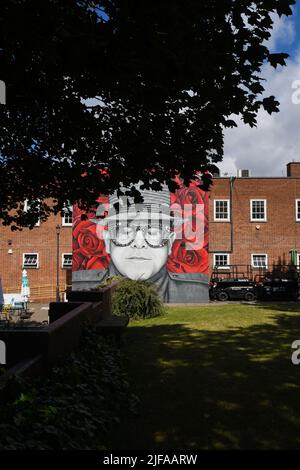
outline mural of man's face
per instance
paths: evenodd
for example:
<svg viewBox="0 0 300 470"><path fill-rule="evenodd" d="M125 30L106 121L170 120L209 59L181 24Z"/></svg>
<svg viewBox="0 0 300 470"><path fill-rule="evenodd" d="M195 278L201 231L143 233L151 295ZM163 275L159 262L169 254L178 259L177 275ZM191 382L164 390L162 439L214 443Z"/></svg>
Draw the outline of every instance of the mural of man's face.
<svg viewBox="0 0 300 470"><path fill-rule="evenodd" d="M105 231L104 240L105 240L106 250L110 255L113 263L122 276L135 280L147 280L156 274L166 264L168 256L171 252L173 242L175 237L174 233L169 231L161 224L149 224L147 220L143 220L140 219L117 225L116 231Z"/></svg>

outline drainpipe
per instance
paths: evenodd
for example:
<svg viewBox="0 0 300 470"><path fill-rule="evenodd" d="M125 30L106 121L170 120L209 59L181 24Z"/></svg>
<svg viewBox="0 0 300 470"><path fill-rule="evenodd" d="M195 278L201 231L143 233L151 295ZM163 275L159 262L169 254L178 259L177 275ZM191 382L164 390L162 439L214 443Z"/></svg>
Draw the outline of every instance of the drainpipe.
<svg viewBox="0 0 300 470"><path fill-rule="evenodd" d="M230 253L234 252L233 251L233 241L234 235L233 228L234 230L233 223L233 187L236 177L230 177L230 219Z"/></svg>
<svg viewBox="0 0 300 470"><path fill-rule="evenodd" d="M228 250L217 250L209 251L217 254L220 253L232 253L233 251L233 240L234 236L233 231L233 185L236 178L237 177L231 177L229 178L230 188L230 249Z"/></svg>
<svg viewBox="0 0 300 470"><path fill-rule="evenodd" d="M233 228L233 188L234 182L236 179L236 177L231 177L229 178L230 192L230 250L225 250L217 251L213 250L213 253L225 253L223 252L229 253L233 253L233 241L234 235ZM209 252L211 252L210 249Z"/></svg>

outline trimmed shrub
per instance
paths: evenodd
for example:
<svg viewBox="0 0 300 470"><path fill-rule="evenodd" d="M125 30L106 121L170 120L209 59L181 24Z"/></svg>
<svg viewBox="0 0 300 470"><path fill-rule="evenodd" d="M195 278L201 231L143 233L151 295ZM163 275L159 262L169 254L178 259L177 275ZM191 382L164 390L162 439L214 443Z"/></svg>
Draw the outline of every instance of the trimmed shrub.
<svg viewBox="0 0 300 470"><path fill-rule="evenodd" d="M164 310L162 302L159 296L155 285L146 281L125 279L125 277L116 287L112 296L112 301L113 313L116 315L128 315L129 317L134 319L147 318L158 316L164 313Z"/></svg>

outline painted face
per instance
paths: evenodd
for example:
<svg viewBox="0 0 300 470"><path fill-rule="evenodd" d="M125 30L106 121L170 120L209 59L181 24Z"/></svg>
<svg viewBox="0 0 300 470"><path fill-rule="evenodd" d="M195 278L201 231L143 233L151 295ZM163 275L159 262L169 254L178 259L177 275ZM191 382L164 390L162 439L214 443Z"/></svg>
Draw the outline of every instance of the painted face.
<svg viewBox="0 0 300 470"><path fill-rule="evenodd" d="M113 232L110 232L110 238L106 242L106 250L110 253L112 261L120 273L124 276L134 280L147 280L156 274L166 264L168 256L170 253L175 234L169 232L163 227L158 224L150 225L145 221L138 220L124 225L119 224Z"/></svg>

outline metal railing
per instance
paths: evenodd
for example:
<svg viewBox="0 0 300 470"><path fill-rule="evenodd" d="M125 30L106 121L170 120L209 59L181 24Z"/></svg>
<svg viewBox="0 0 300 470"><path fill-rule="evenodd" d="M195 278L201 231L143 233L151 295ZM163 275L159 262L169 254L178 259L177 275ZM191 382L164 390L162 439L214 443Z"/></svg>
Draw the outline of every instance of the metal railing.
<svg viewBox="0 0 300 470"><path fill-rule="evenodd" d="M271 267L254 267L251 265L228 265L226 266L215 266L212 272L211 276L211 280L224 279L246 279L250 281L259 282L267 277L278 278L295 278L299 279L300 269L300 265L293 266L289 265L275 265Z"/></svg>
<svg viewBox="0 0 300 470"><path fill-rule="evenodd" d="M50 285L42 285L30 286L30 301L38 302L44 300L54 300L56 297L56 285L52 284ZM20 292L20 285L16 286L12 286L4 288L3 291L4 294L10 294ZM70 285L64 284L65 285L60 285L59 292L62 301L64 297L64 294L69 287L70 289Z"/></svg>

